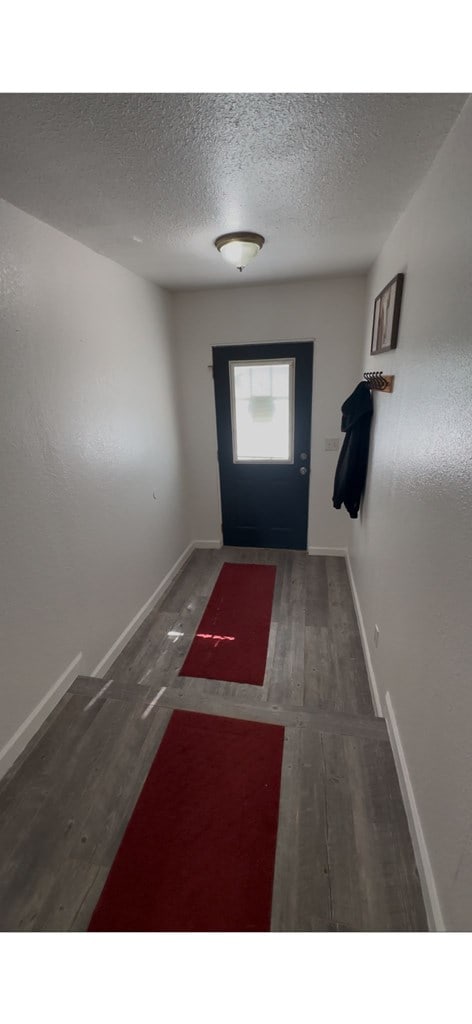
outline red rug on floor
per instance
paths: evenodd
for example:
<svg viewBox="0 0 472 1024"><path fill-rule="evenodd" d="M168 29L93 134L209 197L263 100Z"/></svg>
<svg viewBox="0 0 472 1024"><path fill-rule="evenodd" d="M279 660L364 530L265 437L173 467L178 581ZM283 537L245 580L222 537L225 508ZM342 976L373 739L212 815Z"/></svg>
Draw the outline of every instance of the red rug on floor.
<svg viewBox="0 0 472 1024"><path fill-rule="evenodd" d="M232 682L262 685L264 680L276 571L276 566L269 565L224 563L189 651L179 675L223 680Z"/></svg>
<svg viewBox="0 0 472 1024"><path fill-rule="evenodd" d="M130 821L89 926L89 931L270 931L272 890L277 830L284 729L279 726L180 711L174 711Z"/></svg>

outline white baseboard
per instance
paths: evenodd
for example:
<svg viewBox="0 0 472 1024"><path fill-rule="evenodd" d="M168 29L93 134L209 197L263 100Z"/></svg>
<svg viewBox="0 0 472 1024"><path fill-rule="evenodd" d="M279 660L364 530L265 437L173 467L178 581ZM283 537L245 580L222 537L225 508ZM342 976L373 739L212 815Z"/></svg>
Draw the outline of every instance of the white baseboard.
<svg viewBox="0 0 472 1024"><path fill-rule="evenodd" d="M368 677L369 685L375 712L378 717L383 717L384 713L377 683L372 663L371 656L361 609L348 551L345 553L346 565L357 619Z"/></svg>
<svg viewBox="0 0 472 1024"><path fill-rule="evenodd" d="M398 776L420 879L429 926L431 931L446 931L428 851L417 806L393 706L389 692L387 692L385 700L386 708L385 718Z"/></svg>
<svg viewBox="0 0 472 1024"><path fill-rule="evenodd" d="M323 547L311 546L307 549L309 555L333 556L342 557L346 557L346 548L340 547L339 548L333 547Z"/></svg>
<svg viewBox="0 0 472 1024"><path fill-rule="evenodd" d="M95 667L91 674L92 676L99 677L105 674L149 613L154 605L162 598L171 585L175 577L188 559L198 542L191 542L174 564L153 593L128 624L103 657Z"/></svg>
<svg viewBox="0 0 472 1024"><path fill-rule="evenodd" d="M62 697L67 691L78 674L77 669L83 656L81 651L57 680L0 752L0 779L4 776ZM148 600L130 622L92 672L92 676L99 676L107 671L133 634L139 627L151 609L164 595L196 546L218 547L222 545L216 542L191 542L187 547Z"/></svg>
<svg viewBox="0 0 472 1024"><path fill-rule="evenodd" d="M195 540L193 543L193 547L197 549L220 549L222 546L222 540Z"/></svg>
<svg viewBox="0 0 472 1024"><path fill-rule="evenodd" d="M385 718L408 822L430 930L435 931L446 931L439 902L434 878L406 760L390 695L387 691L385 698L385 712L381 699L374 671L364 622L349 556L346 552L346 563L361 639L373 703L377 715Z"/></svg>
<svg viewBox="0 0 472 1024"><path fill-rule="evenodd" d="M4 776L25 748L28 743L69 688L77 674L77 668L82 658L82 651L74 659L52 686L0 752L0 779Z"/></svg>

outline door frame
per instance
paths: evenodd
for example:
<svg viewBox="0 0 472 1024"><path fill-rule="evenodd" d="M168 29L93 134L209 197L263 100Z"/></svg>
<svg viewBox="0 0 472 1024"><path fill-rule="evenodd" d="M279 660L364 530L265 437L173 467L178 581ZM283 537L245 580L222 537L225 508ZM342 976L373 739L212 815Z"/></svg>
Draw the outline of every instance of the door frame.
<svg viewBox="0 0 472 1024"><path fill-rule="evenodd" d="M212 391L215 440L215 454L217 473L217 501L218 517L220 525L218 542L220 549L223 545L223 533L220 466L219 462L215 391L214 384L213 348L227 348L234 347L247 348L257 345L295 344L300 343L313 343L312 394L311 427L310 449L311 453L310 460L310 472L308 496L307 543L307 551L311 552L309 542L311 523L311 509L313 474L314 463L313 458L314 447L313 442L315 393L317 342L316 336L284 338L267 338L260 340L234 340L221 343L215 343L211 345L211 356L212 362L208 365L212 373L212 380L213 384Z"/></svg>

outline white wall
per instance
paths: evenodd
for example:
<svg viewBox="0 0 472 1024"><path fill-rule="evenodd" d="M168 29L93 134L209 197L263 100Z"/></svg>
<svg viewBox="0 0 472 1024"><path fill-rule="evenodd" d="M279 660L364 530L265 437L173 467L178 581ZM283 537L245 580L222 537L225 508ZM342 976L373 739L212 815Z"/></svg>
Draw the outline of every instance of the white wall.
<svg viewBox="0 0 472 1024"><path fill-rule="evenodd" d="M472 326L472 101L469 100L433 165L381 253L370 276L365 337L365 364L396 375L393 395L375 395L376 409L368 484L362 519L352 525L351 561L382 706L389 691L435 881L445 924L449 929L472 929ZM374 295L400 270L406 273L398 349L381 358L368 356ZM375 622L381 630L378 650L371 644Z"/></svg>
<svg viewBox="0 0 472 1024"><path fill-rule="evenodd" d="M183 495L183 475L170 346L168 297L162 291L2 201L0 207L0 604L1 644L0 751L79 653L84 657L71 673L90 673L167 573L189 541Z"/></svg>
<svg viewBox="0 0 472 1024"><path fill-rule="evenodd" d="M333 510L332 493L337 454L324 451L324 438L340 436L341 404L358 382L362 348L365 293L365 277L355 276L344 278L329 278L293 283L181 292L173 294L173 318L179 368L180 395L190 498L192 538L215 540L220 537L220 512L214 396L211 372L212 346L315 339L312 445L308 543L311 548L346 548L350 521L345 510Z"/></svg>

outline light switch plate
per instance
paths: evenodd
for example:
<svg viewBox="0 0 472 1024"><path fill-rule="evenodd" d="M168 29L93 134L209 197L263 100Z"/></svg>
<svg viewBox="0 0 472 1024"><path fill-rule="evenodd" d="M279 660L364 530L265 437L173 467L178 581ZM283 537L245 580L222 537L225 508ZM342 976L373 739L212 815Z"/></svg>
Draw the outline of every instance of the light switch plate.
<svg viewBox="0 0 472 1024"><path fill-rule="evenodd" d="M339 451L339 438L335 437L333 438L325 438L325 451Z"/></svg>

